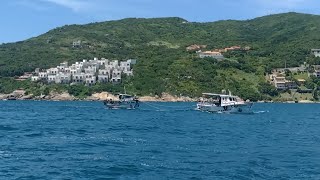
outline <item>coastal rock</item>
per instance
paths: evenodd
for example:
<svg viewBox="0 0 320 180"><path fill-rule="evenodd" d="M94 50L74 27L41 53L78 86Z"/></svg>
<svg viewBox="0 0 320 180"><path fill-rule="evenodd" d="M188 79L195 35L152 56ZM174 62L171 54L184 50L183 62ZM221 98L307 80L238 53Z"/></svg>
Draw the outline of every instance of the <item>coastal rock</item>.
<svg viewBox="0 0 320 180"><path fill-rule="evenodd" d="M60 94L52 93L50 94L50 98L51 100L62 101L66 101L75 100L74 96L72 96L68 93L66 92L64 92ZM47 96L46 97L47 99Z"/></svg>
<svg viewBox="0 0 320 180"><path fill-rule="evenodd" d="M167 93L163 93L162 96L162 100L168 102L191 102L196 101L196 100L189 97L182 96L178 97L179 96L173 96Z"/></svg>
<svg viewBox="0 0 320 180"><path fill-rule="evenodd" d="M22 89L18 89L14 91L13 91L12 95L15 97L21 98L22 97L26 94L26 91Z"/></svg>
<svg viewBox="0 0 320 180"><path fill-rule="evenodd" d="M152 102L163 101L160 99L155 97L149 96L141 96L143 97L139 97L139 100L143 102Z"/></svg>
<svg viewBox="0 0 320 180"><path fill-rule="evenodd" d="M95 101L101 100L101 101L109 99L117 100L119 99L118 96L116 96L110 93L106 92L103 92L99 93L95 93L90 96L86 98L86 100L90 100Z"/></svg>
<svg viewBox="0 0 320 180"><path fill-rule="evenodd" d="M24 100L28 100L33 99L33 95L31 94L29 95L22 96L21 98L18 99Z"/></svg>
<svg viewBox="0 0 320 180"><path fill-rule="evenodd" d="M98 97L90 96L84 99L87 101L100 101L100 98Z"/></svg>
<svg viewBox="0 0 320 180"><path fill-rule="evenodd" d="M171 95L167 93L163 93L161 97L161 98L157 96L153 97L154 96L145 96L139 97L140 102L141 101L150 102L193 102L198 100L196 99L195 99L188 97L181 96L181 97Z"/></svg>
<svg viewBox="0 0 320 180"><path fill-rule="evenodd" d="M0 94L0 100L7 99L8 95L9 94Z"/></svg>

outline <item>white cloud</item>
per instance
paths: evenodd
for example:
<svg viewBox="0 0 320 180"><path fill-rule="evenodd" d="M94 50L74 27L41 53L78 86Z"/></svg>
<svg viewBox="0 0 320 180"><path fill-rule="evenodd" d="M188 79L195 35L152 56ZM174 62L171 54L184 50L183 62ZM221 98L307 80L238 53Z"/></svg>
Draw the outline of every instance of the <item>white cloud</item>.
<svg viewBox="0 0 320 180"><path fill-rule="evenodd" d="M19 5L17 6L22 6L28 8L38 11L44 11L48 10L48 7L44 6L43 4L39 4L39 3L35 1L25 0L19 0L17 1L12 1L11 0L10 5L16 6Z"/></svg>
<svg viewBox="0 0 320 180"><path fill-rule="evenodd" d="M51 3L68 8L76 12L86 11L93 8L94 7L94 3L90 3L90 1L74 0L40 0L43 1Z"/></svg>

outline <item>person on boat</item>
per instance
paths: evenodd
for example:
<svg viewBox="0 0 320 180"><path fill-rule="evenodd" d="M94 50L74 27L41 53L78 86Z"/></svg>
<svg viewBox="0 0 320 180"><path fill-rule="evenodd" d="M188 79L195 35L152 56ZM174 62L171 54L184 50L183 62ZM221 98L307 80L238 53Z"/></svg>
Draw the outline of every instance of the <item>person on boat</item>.
<svg viewBox="0 0 320 180"><path fill-rule="evenodd" d="M221 106L221 101L222 103L221 98L222 97L218 97L219 101L218 99L219 103L218 101L218 106Z"/></svg>
<svg viewBox="0 0 320 180"><path fill-rule="evenodd" d="M139 103L139 102L138 98L135 98L134 100L135 102L134 108L135 106L135 108L140 106Z"/></svg>

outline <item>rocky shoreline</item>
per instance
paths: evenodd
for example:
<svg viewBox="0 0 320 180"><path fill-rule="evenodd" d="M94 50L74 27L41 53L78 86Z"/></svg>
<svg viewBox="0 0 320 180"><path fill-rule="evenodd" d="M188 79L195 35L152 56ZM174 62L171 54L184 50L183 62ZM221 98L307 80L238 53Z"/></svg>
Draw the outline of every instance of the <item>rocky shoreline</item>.
<svg viewBox="0 0 320 180"><path fill-rule="evenodd" d="M17 90L10 94L0 94L0 100L34 100L55 101L102 101L111 99L116 100L118 100L118 96L112 94L108 92L105 92L95 93L83 99L77 98L71 95L67 92L62 92L60 93L56 92L52 92L48 95L45 95L35 96L31 94L26 94L25 90ZM142 102L196 102L200 99L198 98L193 98L181 96L181 97L171 95L167 93L163 93L161 97L157 96L142 96L138 98ZM299 101L259 101L256 103L320 103L318 102L307 100L301 100Z"/></svg>
<svg viewBox="0 0 320 180"><path fill-rule="evenodd" d="M95 93L88 97L84 99L80 99L75 97L71 95L67 92L58 93L56 92L52 92L48 95L45 95L35 96L31 94L27 95L25 91L21 90L17 90L10 94L0 94L0 100L37 100L58 101L80 101L78 100L87 101L102 101L110 99L117 100L118 96L112 94L107 92ZM139 100L143 102L195 102L199 99L198 98L182 97L173 96L169 94L165 93L161 96L163 97L153 96L143 96L139 97Z"/></svg>

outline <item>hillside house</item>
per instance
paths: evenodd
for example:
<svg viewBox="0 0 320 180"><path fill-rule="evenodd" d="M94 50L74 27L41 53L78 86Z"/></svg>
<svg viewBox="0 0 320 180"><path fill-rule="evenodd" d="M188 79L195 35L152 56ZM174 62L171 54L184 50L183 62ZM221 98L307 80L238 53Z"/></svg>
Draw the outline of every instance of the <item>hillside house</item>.
<svg viewBox="0 0 320 180"><path fill-rule="evenodd" d="M315 77L319 78L320 76L320 70L315 70L313 74Z"/></svg>
<svg viewBox="0 0 320 180"><path fill-rule="evenodd" d="M72 46L74 48L80 48L81 46L81 41L79 40L75 41L73 41Z"/></svg>
<svg viewBox="0 0 320 180"><path fill-rule="evenodd" d="M271 82L278 90L293 89L297 89L298 86L297 86L296 82L288 80L284 77L282 76L278 76L274 74L273 74L270 76Z"/></svg>
<svg viewBox="0 0 320 180"><path fill-rule="evenodd" d="M214 58L218 60L220 60L224 59L224 57L220 52L212 51L207 51L201 52L203 51L198 51L197 53L201 59L202 58L209 57Z"/></svg>
<svg viewBox="0 0 320 180"><path fill-rule="evenodd" d="M107 83L109 80L109 75L103 75L99 74L98 77L98 82L103 83Z"/></svg>
<svg viewBox="0 0 320 180"><path fill-rule="evenodd" d="M35 82L40 80L39 76L32 76L31 79L31 81Z"/></svg>
<svg viewBox="0 0 320 180"><path fill-rule="evenodd" d="M116 83L120 82L121 80L121 71L117 69L114 69L112 72L111 82Z"/></svg>
<svg viewBox="0 0 320 180"><path fill-rule="evenodd" d="M69 84L71 81L71 74L69 73L64 73L60 72L60 73L56 75L56 79L55 83L62 84Z"/></svg>
<svg viewBox="0 0 320 180"><path fill-rule="evenodd" d="M187 47L186 48L187 51L195 51L199 50L203 48L206 48L208 46L206 45L200 45L195 44L191 45Z"/></svg>
<svg viewBox="0 0 320 180"><path fill-rule="evenodd" d="M130 59L126 61L128 62L132 65L134 65L138 62L137 61L136 59Z"/></svg>
<svg viewBox="0 0 320 180"><path fill-rule="evenodd" d="M86 77L85 82L86 85L90 86L96 84L96 76L92 76L90 77Z"/></svg>
<svg viewBox="0 0 320 180"><path fill-rule="evenodd" d="M47 81L49 82L47 83L56 83L56 75L54 74L49 74L48 77Z"/></svg>
<svg viewBox="0 0 320 180"><path fill-rule="evenodd" d="M320 49L311 49L311 53L316 57L320 57Z"/></svg>
<svg viewBox="0 0 320 180"><path fill-rule="evenodd" d="M76 73L78 74L74 74L72 80L73 83L83 83L85 80L85 73Z"/></svg>
<svg viewBox="0 0 320 180"><path fill-rule="evenodd" d="M51 68L47 70L47 74L55 75L56 74L60 71L59 70L58 68Z"/></svg>
<svg viewBox="0 0 320 180"><path fill-rule="evenodd" d="M59 66L50 68L42 72L36 71L32 79L34 81L43 80L49 83L69 84L70 83L83 83L89 86L95 84L98 80L100 83L104 83L111 82L116 83L121 82L122 73L129 76L133 76L132 65L136 63L136 60L130 59L126 61L121 61L115 60L111 61L107 59L103 58L99 60L97 57L92 60L82 60L81 62L77 62L69 66L67 62L60 63Z"/></svg>
<svg viewBox="0 0 320 180"><path fill-rule="evenodd" d="M46 72L39 72L39 75L40 79L45 80L47 80L48 76L48 73Z"/></svg>
<svg viewBox="0 0 320 180"><path fill-rule="evenodd" d="M104 69L100 69L99 71L99 75L106 75L110 76L111 72L110 70Z"/></svg>

